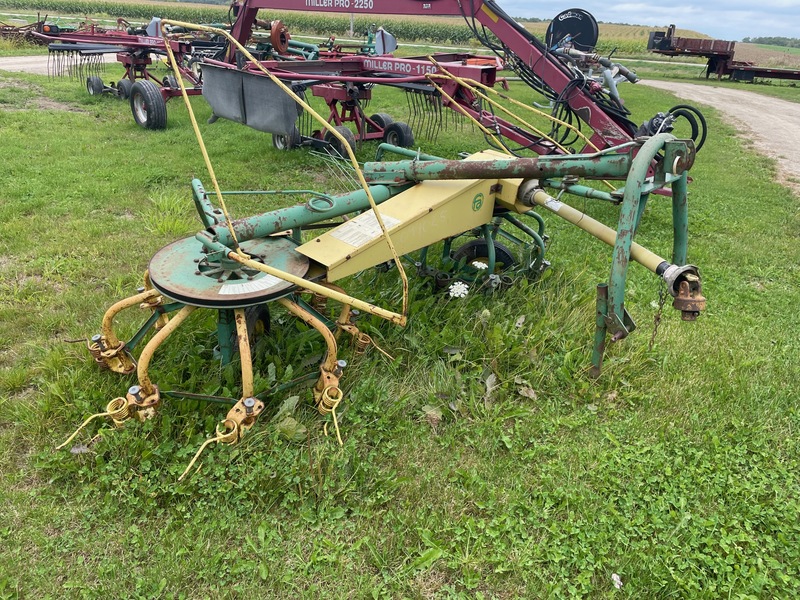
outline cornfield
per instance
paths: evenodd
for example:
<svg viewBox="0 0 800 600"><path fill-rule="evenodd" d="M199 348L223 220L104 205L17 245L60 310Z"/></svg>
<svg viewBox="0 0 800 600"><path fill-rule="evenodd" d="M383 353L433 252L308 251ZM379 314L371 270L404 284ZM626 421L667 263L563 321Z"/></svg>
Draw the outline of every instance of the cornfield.
<svg viewBox="0 0 800 600"><path fill-rule="evenodd" d="M55 14L121 17L131 21L145 22L156 16L168 19L200 23L212 23L229 22L228 7L168 2L153 3L117 2L102 0L0 0L0 9L33 10L48 14ZM418 41L423 42L460 45L469 45L474 42L474 36L461 17L409 17L369 15L355 17L354 30L357 35L363 33L372 25L383 25L401 41L410 42ZM280 19L296 34L330 35L343 36L350 30L350 17L346 15L294 12L270 12L271 19ZM597 51L604 55L614 51L619 55L637 55L646 54L647 38L652 28L640 26L608 24L601 23ZM548 22L524 22L524 26L540 38L544 36ZM679 30L678 35L689 37L706 37L691 31Z"/></svg>

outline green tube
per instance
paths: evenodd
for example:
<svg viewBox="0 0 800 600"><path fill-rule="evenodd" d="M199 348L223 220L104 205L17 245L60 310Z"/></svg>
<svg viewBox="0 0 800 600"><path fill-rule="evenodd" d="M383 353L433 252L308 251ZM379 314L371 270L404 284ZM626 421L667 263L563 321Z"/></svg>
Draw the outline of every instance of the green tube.
<svg viewBox="0 0 800 600"><path fill-rule="evenodd" d="M596 314L596 327L592 357L592 366L589 372L590 377L595 378L599 377L602 368L606 336L607 331L606 318L608 310L608 284L602 283L597 285Z"/></svg>
<svg viewBox="0 0 800 600"><path fill-rule="evenodd" d="M652 137L645 142L634 159L626 181L625 190L619 218L610 277L609 304L609 327L618 340L626 336L628 331L624 324L624 299L627 269L631 254L631 250L644 185L652 160L668 140L676 139L673 135L664 133Z"/></svg>
<svg viewBox="0 0 800 600"><path fill-rule="evenodd" d="M688 186L688 175L685 171L680 178L672 183L672 189L673 239L673 248L672 263L681 266L687 264L688 258Z"/></svg>
<svg viewBox="0 0 800 600"><path fill-rule="evenodd" d="M239 243L250 239L266 237L274 233L309 225L354 212L370 209L370 204L364 189L336 196L320 195L317 199L313 198L304 204L284 208L234 221L233 226ZM376 203L380 204L396 194L404 190L407 186L388 187L384 186L371 186L370 190ZM209 228L211 232L213 240L225 246L233 247L233 240L226 224L220 224Z"/></svg>

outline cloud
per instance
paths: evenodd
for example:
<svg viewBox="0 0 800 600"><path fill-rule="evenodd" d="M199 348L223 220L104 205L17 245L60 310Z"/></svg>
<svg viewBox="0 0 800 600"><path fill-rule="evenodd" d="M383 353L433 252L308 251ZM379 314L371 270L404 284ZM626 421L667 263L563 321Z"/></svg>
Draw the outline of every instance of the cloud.
<svg viewBox="0 0 800 600"><path fill-rule="evenodd" d="M586 0L582 2L558 2L547 5L533 4L526 0L496 0L509 15L520 17L537 17L548 21L565 9L577 7L588 11L599 21L662 27L674 23L678 28L691 29L721 39L740 40L744 37L781 36L786 37L800 37L797 25L800 21L800 3L796 0L760 0L756 6L752 0L709 1L665 0L658 2L629 2L611 3L598 0Z"/></svg>

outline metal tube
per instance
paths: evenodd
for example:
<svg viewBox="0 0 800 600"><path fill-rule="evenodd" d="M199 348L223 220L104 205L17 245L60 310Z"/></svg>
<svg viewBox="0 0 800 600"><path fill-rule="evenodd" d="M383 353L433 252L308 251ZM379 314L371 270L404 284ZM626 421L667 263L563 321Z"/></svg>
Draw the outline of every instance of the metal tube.
<svg viewBox="0 0 800 600"><path fill-rule="evenodd" d="M159 291L151 289L122 300L112 305L105 313L102 321L101 330L102 334L105 338L108 347L119 347L120 341L113 331L113 318L124 309L136 306L152 297L159 295Z"/></svg>
<svg viewBox="0 0 800 600"><path fill-rule="evenodd" d="M128 340L125 344L126 349L131 352L146 335L150 328L152 328L161 317L164 314L178 310L185 305L182 303L175 302L163 305L151 315L147 321L140 328L134 336Z"/></svg>
<svg viewBox="0 0 800 600"><path fill-rule="evenodd" d="M646 141L632 162L626 181L624 196L619 218L610 277L609 304L609 317L612 321L610 328L618 340L627 335L627 330L623 323L626 274L632 246L639 206L642 196L643 186L653 159L668 140L675 139L673 135L664 133L654 136Z"/></svg>
<svg viewBox="0 0 800 600"><path fill-rule="evenodd" d="M329 219L371 208L366 194L362 189L352 192L331 197L330 207L316 208L310 203L292 206L233 221L233 228L237 238L240 242L256 238L266 237L274 233L318 223L323 219ZM213 240L229 247L234 246L234 241L226 225L220 224L210 228L213 235ZM406 188L392 188L385 186L372 186L371 191L375 202L380 204Z"/></svg>
<svg viewBox="0 0 800 600"><path fill-rule="evenodd" d="M611 246L615 246L617 234L614 230L580 211L566 204L556 201L552 196L541 190L533 194L532 199L537 205L548 209L570 223L585 231L594 237ZM662 258L637 243L633 242L630 249L630 258L656 274L657 267L666 261Z"/></svg>
<svg viewBox="0 0 800 600"><path fill-rule="evenodd" d="M326 342L327 350L326 357L320 367L328 371L334 371L337 366L337 343L334 335L323 322L297 304L297 303L286 298L281 298L276 300L293 314L318 331Z"/></svg>
<svg viewBox="0 0 800 600"><path fill-rule="evenodd" d="M367 181L375 183L388 183L408 181L513 178L520 177L537 179L570 175L585 177L625 177L632 164L631 153L619 154L598 153L593 155L543 156L532 158L500 158L493 160L453 160L369 162L364 165L364 174Z"/></svg>
<svg viewBox="0 0 800 600"><path fill-rule="evenodd" d="M608 310L608 284L602 283L597 285L596 312L596 326L592 358L592 366L589 372L590 377L595 378L599 377L602 368L606 336L607 331L606 318Z"/></svg>
<svg viewBox="0 0 800 600"><path fill-rule="evenodd" d="M565 183L561 180L544 180L540 183L545 187L552 189L556 189L563 190L572 195L594 199L598 199L615 203L619 203L620 199L607 192L602 191L591 187L582 185Z"/></svg>
<svg viewBox="0 0 800 600"><path fill-rule="evenodd" d="M324 286L262 263L254 261L204 237L205 232L200 232L195 237L209 249L215 251L226 252L228 258L241 264L289 282L303 289L323 295L343 304L348 304L354 308L373 314L404 327L407 321L406 316L376 306L372 304L327 288Z"/></svg>
<svg viewBox="0 0 800 600"><path fill-rule="evenodd" d="M241 308L234 309L240 359L242 376L242 398L251 398L254 393L254 381L251 352L246 320L245 310Z"/></svg>
<svg viewBox="0 0 800 600"><path fill-rule="evenodd" d="M397 146L383 142L377 148L375 161L381 161L385 152L390 152L414 159L427 161L434 160L442 160L442 157L421 153L417 150Z"/></svg>
<svg viewBox="0 0 800 600"><path fill-rule="evenodd" d="M154 387L149 377L148 371L149 365L155 351L178 326L195 310L194 306L186 305L160 330L151 339L143 349L138 361L137 370L138 381L144 395L149 397L154 391Z"/></svg>
<svg viewBox="0 0 800 600"><path fill-rule="evenodd" d="M672 263L681 266L687 264L688 243L688 175L685 171L680 178L672 183L672 190L673 238L673 248Z"/></svg>

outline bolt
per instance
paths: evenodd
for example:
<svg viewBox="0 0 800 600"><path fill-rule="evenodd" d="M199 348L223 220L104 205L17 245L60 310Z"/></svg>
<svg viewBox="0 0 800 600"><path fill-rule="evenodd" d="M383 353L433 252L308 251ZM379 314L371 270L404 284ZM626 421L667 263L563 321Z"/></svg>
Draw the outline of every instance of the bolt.
<svg viewBox="0 0 800 600"><path fill-rule="evenodd" d="M337 359L337 365L340 369L344 369L347 365L347 361L343 359L339 359L338 361Z"/></svg>
<svg viewBox="0 0 800 600"><path fill-rule="evenodd" d="M128 390L128 395L132 397L137 404L141 404L143 402L143 398L141 394L141 387L137 385L133 385Z"/></svg>
<svg viewBox="0 0 800 600"><path fill-rule="evenodd" d="M136 292L140 294L144 292L145 290L145 288L141 286L136 288Z"/></svg>
<svg viewBox="0 0 800 600"><path fill-rule="evenodd" d="M254 407L255 405L255 399L251 397L244 399L243 403L245 407L250 409Z"/></svg>
<svg viewBox="0 0 800 600"><path fill-rule="evenodd" d="M92 343L96 343L99 344L102 339L102 335L101 334L97 334L91 337L91 339Z"/></svg>

